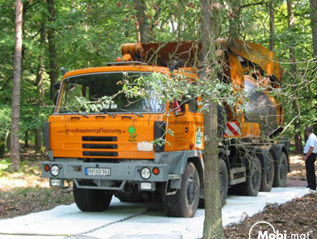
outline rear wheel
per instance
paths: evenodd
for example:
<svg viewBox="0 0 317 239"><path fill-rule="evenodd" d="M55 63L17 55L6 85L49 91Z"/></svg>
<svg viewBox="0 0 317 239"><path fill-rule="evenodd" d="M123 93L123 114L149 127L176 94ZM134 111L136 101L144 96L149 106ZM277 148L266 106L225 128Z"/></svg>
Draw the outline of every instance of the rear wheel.
<svg viewBox="0 0 317 239"><path fill-rule="evenodd" d="M77 206L81 211L85 211L98 212L106 210L109 206L113 194L112 191L101 190L97 189L87 189L77 188L76 184L74 182L73 191L74 199ZM91 186L95 185L92 182L86 181L80 184L87 186Z"/></svg>
<svg viewBox="0 0 317 239"><path fill-rule="evenodd" d="M261 178L262 172L261 167L261 163L258 157L254 155L254 158L250 159L249 165L247 171L246 177L246 181L244 183L238 184L232 187L232 191L236 194L238 195L253 196L257 196L258 193L260 189L261 183Z"/></svg>
<svg viewBox="0 0 317 239"><path fill-rule="evenodd" d="M267 166L263 168L262 172L262 176L261 183L260 191L270 192L272 188L274 180L274 175L275 169L273 156L272 156L270 152L268 156L268 161Z"/></svg>
<svg viewBox="0 0 317 239"><path fill-rule="evenodd" d="M176 217L193 217L198 207L200 192L200 182L198 172L196 168L192 162L188 162L186 166L185 171L182 177L181 188L173 195L165 195L165 189L162 193L164 208L167 216Z"/></svg>
<svg viewBox="0 0 317 239"><path fill-rule="evenodd" d="M283 152L281 152L281 155L279 160L277 161L275 171L274 183L273 186L276 187L284 187L286 182L288 170L288 162L286 154Z"/></svg>

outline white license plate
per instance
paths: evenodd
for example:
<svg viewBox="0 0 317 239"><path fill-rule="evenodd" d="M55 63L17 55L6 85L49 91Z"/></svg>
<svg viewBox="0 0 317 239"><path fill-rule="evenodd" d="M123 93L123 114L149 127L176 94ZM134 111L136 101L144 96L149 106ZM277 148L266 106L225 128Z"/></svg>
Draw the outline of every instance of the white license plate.
<svg viewBox="0 0 317 239"><path fill-rule="evenodd" d="M110 168L86 168L85 170L85 174L89 176L109 176L111 175L111 171Z"/></svg>

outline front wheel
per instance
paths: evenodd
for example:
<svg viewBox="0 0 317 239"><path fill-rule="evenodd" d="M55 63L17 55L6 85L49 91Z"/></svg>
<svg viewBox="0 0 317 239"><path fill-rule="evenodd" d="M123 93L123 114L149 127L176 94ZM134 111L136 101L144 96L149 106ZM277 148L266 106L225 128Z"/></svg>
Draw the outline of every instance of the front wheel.
<svg viewBox="0 0 317 239"><path fill-rule="evenodd" d="M182 178L181 188L173 195L165 195L165 191L163 189L162 195L164 207L167 216L176 217L193 217L195 214L198 207L200 192L200 184L199 175L197 170L193 163L188 162L186 166L185 171Z"/></svg>
<svg viewBox="0 0 317 239"><path fill-rule="evenodd" d="M77 206L81 211L96 212L100 212L106 210L109 206L113 193L110 191L95 189L86 189L78 188L74 182L73 191L74 199ZM89 186L93 186L93 183L88 181L84 181L82 185Z"/></svg>

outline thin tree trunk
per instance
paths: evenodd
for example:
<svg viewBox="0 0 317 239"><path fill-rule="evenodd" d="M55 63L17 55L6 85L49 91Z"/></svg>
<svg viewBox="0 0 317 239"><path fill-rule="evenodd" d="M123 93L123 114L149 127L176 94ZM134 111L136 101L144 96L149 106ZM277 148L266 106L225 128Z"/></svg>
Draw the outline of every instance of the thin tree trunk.
<svg viewBox="0 0 317 239"><path fill-rule="evenodd" d="M209 100L209 107L208 111L204 113L204 125L205 143L204 156L205 160L204 173L205 212L205 216L203 234L203 238L207 239L212 238L217 239L224 238L224 233L222 224L221 205L219 175L219 162L218 153L217 130L217 104L210 99ZM202 43L202 51L203 61L202 65L207 66L202 69L202 74L199 75L207 85L211 85L211 82L217 80L217 59L215 53L215 41L218 35L217 20L217 16L218 14L216 1L208 0L200 0L201 7L202 35L201 41ZM207 67L210 71L207 75Z"/></svg>
<svg viewBox="0 0 317 239"><path fill-rule="evenodd" d="M295 154L301 154L303 151L302 142L302 138L301 134L300 129L301 124L299 119L298 118L294 121L295 137L294 135L295 147ZM295 43L291 42L289 47L290 63L290 70L292 81L292 82L296 82L297 78L297 74L295 54ZM293 30L291 29L294 28L295 22L294 14L292 8L292 0L287 0L288 21L288 26L289 30ZM293 101L293 108L297 117L300 115L300 110L297 97L296 85L293 89L294 95L295 97Z"/></svg>
<svg viewBox="0 0 317 239"><path fill-rule="evenodd" d="M146 13L146 4L144 0L134 0L134 7L136 11L136 20L137 34L137 38L138 42L143 43L147 43L149 42L148 27L148 23Z"/></svg>
<svg viewBox="0 0 317 239"><path fill-rule="evenodd" d="M311 25L312 33L313 51L313 56L316 62L317 60L317 0L310 0L310 13ZM315 69L312 71L315 72L315 76L317 77L317 62L315 65ZM313 125L314 129L314 132L317 133L317 124ZM316 99L316 94L315 97Z"/></svg>
<svg viewBox="0 0 317 239"><path fill-rule="evenodd" d="M317 0L310 0L310 18L313 41L313 56L315 60L316 63L317 59ZM315 65L315 69L312 71L315 72L315 76L317 77L317 62ZM317 124L314 125L314 132L317 133Z"/></svg>
<svg viewBox="0 0 317 239"><path fill-rule="evenodd" d="M27 130L24 135L24 147L27 148L29 147L29 133Z"/></svg>
<svg viewBox="0 0 317 239"><path fill-rule="evenodd" d="M235 39L239 39L240 25L240 9L241 5L240 0L231 0L231 4L232 10L229 14L229 36Z"/></svg>
<svg viewBox="0 0 317 239"><path fill-rule="evenodd" d="M269 4L269 8L270 22L270 33L269 44L269 48L272 52L274 50L275 44L275 19L274 4L274 0L271 0Z"/></svg>
<svg viewBox="0 0 317 239"><path fill-rule="evenodd" d="M49 25L47 33L48 42L49 46L49 66L50 68L48 74L49 72L50 80L51 80L50 95L51 100L55 102L56 94L57 96L57 91L54 87L54 84L58 81L58 77L57 54L56 53L57 48L55 42L55 28L53 27L55 20L55 13L54 0L47 0L49 15Z"/></svg>
<svg viewBox="0 0 317 239"><path fill-rule="evenodd" d="M310 10L311 26L312 30L313 46L314 57L317 58L317 1L315 0L310 0Z"/></svg>
<svg viewBox="0 0 317 239"><path fill-rule="evenodd" d="M36 152L40 152L40 151L42 147L42 129L36 129L34 133L35 133L35 148Z"/></svg>
<svg viewBox="0 0 317 239"><path fill-rule="evenodd" d="M22 64L22 23L23 5L22 0L16 0L16 8L15 15L16 13L15 24L15 41L14 64L13 82L12 103L12 107L11 136L10 140L11 152L11 163L10 170L18 170L20 167L20 158L19 131L20 109L20 96L21 98L20 89L21 82Z"/></svg>
<svg viewBox="0 0 317 239"><path fill-rule="evenodd" d="M39 109L38 112L39 113L38 117L40 117L41 107L43 106L44 102L44 90L43 86L44 76L44 71L45 51L45 45L46 47L45 41L45 37L46 33L45 28L45 22L42 22L41 30L41 39L40 37L41 43L42 53L40 56L40 60L37 71L37 75L36 84L38 92L39 98L38 105ZM42 136L41 138L42 127L41 127L35 130L35 149L38 153L42 147Z"/></svg>

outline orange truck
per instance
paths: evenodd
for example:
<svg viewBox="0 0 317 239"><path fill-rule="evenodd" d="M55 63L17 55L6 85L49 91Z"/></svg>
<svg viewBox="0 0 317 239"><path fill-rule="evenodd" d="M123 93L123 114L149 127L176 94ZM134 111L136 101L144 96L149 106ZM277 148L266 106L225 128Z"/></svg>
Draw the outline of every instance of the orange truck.
<svg viewBox="0 0 317 239"><path fill-rule="evenodd" d="M145 76L161 74L173 81L178 73L193 80L197 79L196 68L201 45L195 42L168 42L170 43L126 44L122 46L122 58L103 67L81 69L65 73L59 87L59 92L54 113L45 124L44 134L49 160L42 163L42 176L50 179L50 185L65 188L73 182L74 200L81 211L105 211L114 195L122 202L143 201L157 199L162 200L167 215L177 217L193 217L198 207L204 207L204 117L199 108L199 97L190 97L181 102L176 100L163 101L154 89L150 89L145 97L137 97L129 98L122 90L122 82L128 78L132 81ZM289 169L289 144L287 140L275 140L283 128L283 108L271 94L281 88L281 79L282 71L275 54L259 44L233 39L218 39L216 43L216 54L222 67L221 81L231 85L236 92L248 99L243 108L229 105L224 101L218 115L220 192L222 205L224 205L228 192L252 196L256 196L259 191L270 191L273 186L284 187ZM168 142L164 144L152 143L158 139ZM240 97L237 102L242 104Z"/></svg>

